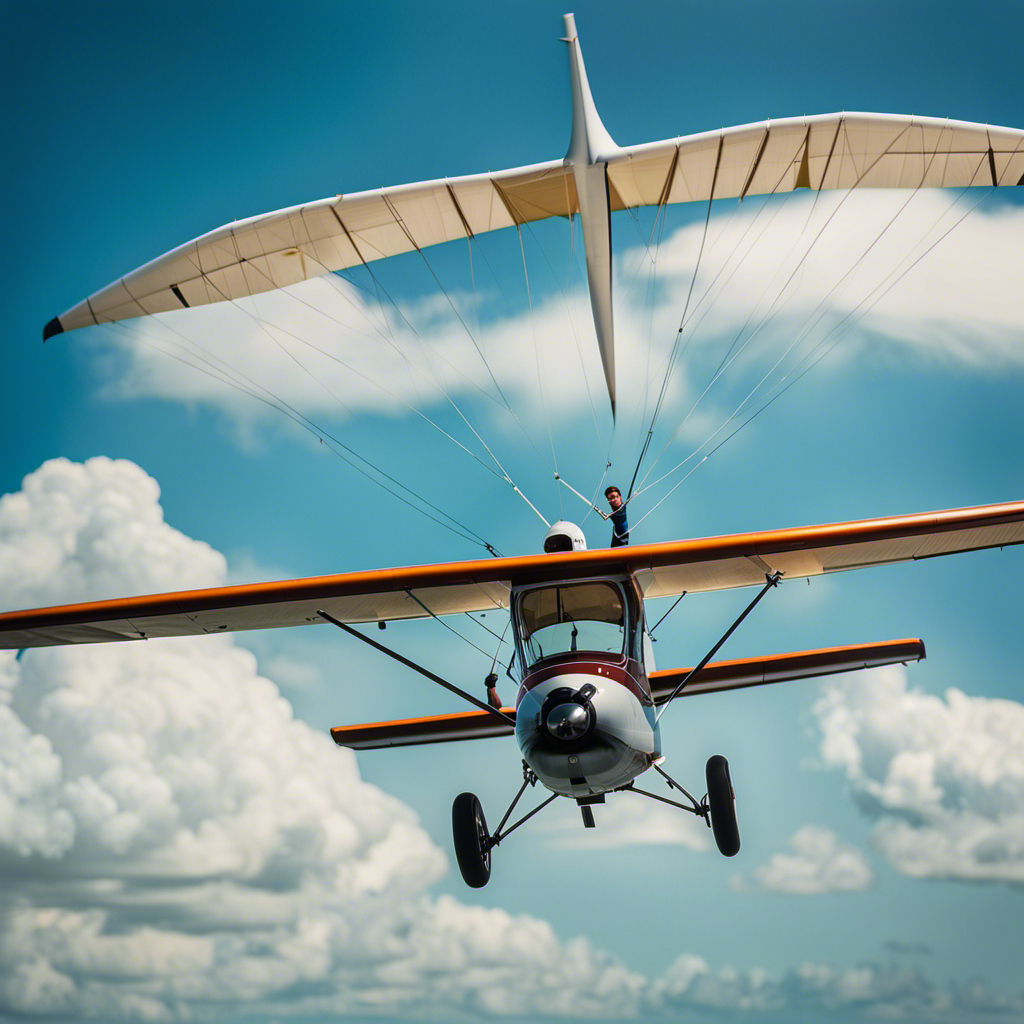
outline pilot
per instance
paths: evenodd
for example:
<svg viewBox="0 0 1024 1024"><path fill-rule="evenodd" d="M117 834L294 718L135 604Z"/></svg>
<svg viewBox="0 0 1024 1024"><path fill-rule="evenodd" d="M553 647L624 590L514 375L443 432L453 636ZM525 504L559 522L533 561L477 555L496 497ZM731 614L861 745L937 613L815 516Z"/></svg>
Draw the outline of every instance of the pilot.
<svg viewBox="0 0 1024 1024"><path fill-rule="evenodd" d="M627 517L627 510L622 498L620 490L615 486L609 486L604 493L612 511L607 518L611 519L613 526L611 547L629 545L629 527Z"/></svg>
<svg viewBox="0 0 1024 1024"><path fill-rule="evenodd" d="M485 684L487 692L487 701L490 706L496 709L501 709L502 703L496 688L498 677L495 672L488 674L485 680Z"/></svg>

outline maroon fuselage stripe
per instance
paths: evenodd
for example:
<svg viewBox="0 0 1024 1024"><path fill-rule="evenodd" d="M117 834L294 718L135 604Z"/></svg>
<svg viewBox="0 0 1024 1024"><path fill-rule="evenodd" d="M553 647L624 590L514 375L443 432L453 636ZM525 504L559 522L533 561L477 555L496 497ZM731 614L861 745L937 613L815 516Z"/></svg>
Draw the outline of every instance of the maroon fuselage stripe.
<svg viewBox="0 0 1024 1024"><path fill-rule="evenodd" d="M580 660L573 659L554 663L526 675L521 684L516 699L517 708L526 693L536 686L556 676L575 674L598 675L625 686L645 706L653 706L653 701L645 673L639 662L633 659L618 659L614 661L607 661L594 659Z"/></svg>

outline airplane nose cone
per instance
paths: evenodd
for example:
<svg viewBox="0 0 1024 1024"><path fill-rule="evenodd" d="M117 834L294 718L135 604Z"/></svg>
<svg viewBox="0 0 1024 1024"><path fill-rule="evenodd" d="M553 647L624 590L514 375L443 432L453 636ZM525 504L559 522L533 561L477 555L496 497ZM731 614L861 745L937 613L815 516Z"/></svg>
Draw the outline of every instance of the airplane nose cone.
<svg viewBox="0 0 1024 1024"><path fill-rule="evenodd" d="M588 710L576 703L566 703L555 706L548 712L545 721L546 728L556 738L562 740L570 740L577 739L585 734L589 726L590 716Z"/></svg>

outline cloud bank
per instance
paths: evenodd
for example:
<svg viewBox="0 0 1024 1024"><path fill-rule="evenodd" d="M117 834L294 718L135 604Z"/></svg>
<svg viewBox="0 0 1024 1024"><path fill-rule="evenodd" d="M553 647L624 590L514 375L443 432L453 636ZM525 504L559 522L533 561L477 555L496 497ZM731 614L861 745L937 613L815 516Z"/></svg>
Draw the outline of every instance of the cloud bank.
<svg viewBox="0 0 1024 1024"><path fill-rule="evenodd" d="M821 732L821 753L826 764L844 770L855 801L876 821L871 840L897 870L910 876L1024 884L1024 705L1014 701L970 696L952 687L941 698L907 688L905 671L893 666L828 684L813 709Z"/></svg>
<svg viewBox="0 0 1024 1024"><path fill-rule="evenodd" d="M680 1009L773 1011L782 1005L909 1016L935 1010L1021 1012L1024 1002L995 998L981 986L937 988L918 974L870 965L850 970L807 963L773 980L761 971L714 970L700 958L684 954L661 978L651 982L581 938L564 941L545 921L429 895L428 887L448 870L447 859L407 806L360 778L355 757L300 721L250 653L221 636L174 640L0 653L0 996L0 1013L41 1018L158 1021L308 1015L320 1017L672 1019ZM81 465L55 459L27 478L23 490L0 501L0 606L127 591L217 584L226 572L222 556L166 526L159 505L157 484L134 464L99 458Z"/></svg>
<svg viewBox="0 0 1024 1024"><path fill-rule="evenodd" d="M1024 230L1024 208L991 202L971 212L982 190L865 191L772 199L762 210L760 198L715 213L698 267L703 222L670 232L656 249L652 289L649 251L631 246L633 231L622 230L616 266L616 373L624 410L658 387L685 308L688 354L673 376L667 406L683 413L704 386L692 386L688 376L699 366L702 383L735 338L743 352L725 376L743 396L742 382L754 382L798 341L770 382L831 333L860 321L859 343L869 337L925 357L981 369L1024 365L1024 317L1018 297L1019 240ZM308 416L344 419L367 413L402 417L446 407L445 395L489 411L501 431L519 430L504 406L505 398L526 419L548 415L556 424L588 412L591 399L602 416L608 404L586 295L579 275L567 294L538 295L531 309L476 318L481 297L457 287L393 305L332 275L280 292L131 322L106 331L100 351L119 348L125 358L106 363L110 393L204 402L247 424L269 414L268 407L242 393L267 388ZM519 248L515 235L487 237L487 246ZM466 425L458 424L460 440L481 453ZM374 273L389 280L389 261L379 262ZM535 274L547 267L548 255L532 259ZM716 404L720 384L708 400ZM708 434L704 421L693 429Z"/></svg>
<svg viewBox="0 0 1024 1024"><path fill-rule="evenodd" d="M819 1014L834 1013L856 1017L961 1021L964 1014L1015 1014L1024 1009L1024 998L993 996L978 984L937 988L915 969L867 964L843 970L826 964L806 962L773 979L762 971L712 970L702 958L687 954L678 958L652 987L651 1007L659 1012L693 1010L716 1011L770 1014L785 1010Z"/></svg>
<svg viewBox="0 0 1024 1024"><path fill-rule="evenodd" d="M447 860L408 807L360 779L355 757L296 719L274 683L260 674L255 657L223 636L176 641L45 649L0 656L0 961L0 1010L10 1013L114 1019L181 1020L231 1008L263 1013L484 1014L630 1015L644 980L581 940L561 942L546 922L426 896L426 887L447 873ZM217 584L226 572L223 557L164 524L155 483L132 463L94 459L81 466L60 459L45 465L0 504L3 606L122 591Z"/></svg>

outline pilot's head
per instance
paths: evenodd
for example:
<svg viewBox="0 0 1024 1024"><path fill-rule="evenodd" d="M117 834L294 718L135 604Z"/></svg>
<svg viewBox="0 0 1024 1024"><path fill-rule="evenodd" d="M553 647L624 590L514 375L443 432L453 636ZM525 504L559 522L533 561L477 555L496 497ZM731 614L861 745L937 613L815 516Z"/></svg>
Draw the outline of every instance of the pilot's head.
<svg viewBox="0 0 1024 1024"><path fill-rule="evenodd" d="M544 539L543 549L545 553L554 553L586 550L585 536L579 526L567 521L557 521L550 528Z"/></svg>

